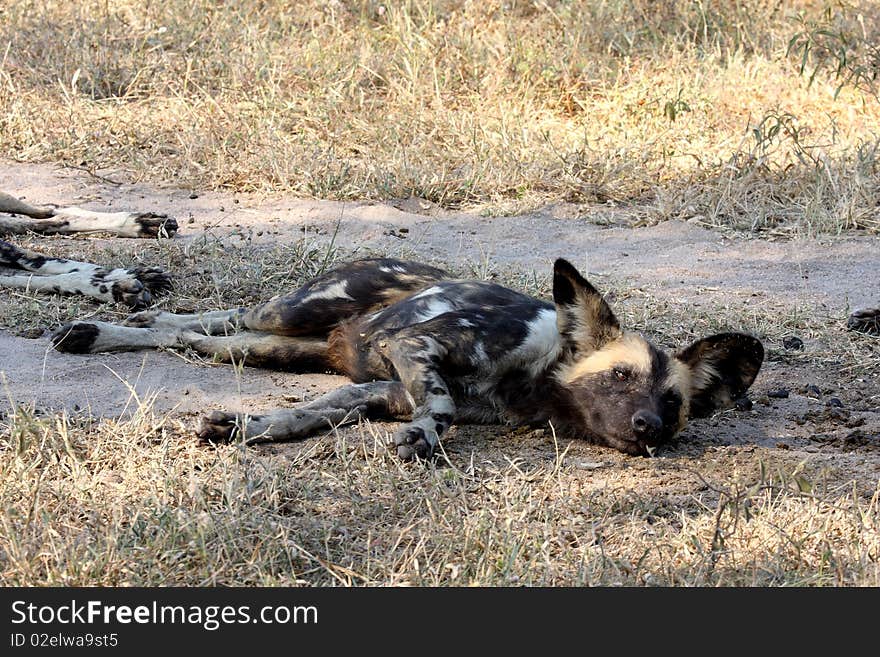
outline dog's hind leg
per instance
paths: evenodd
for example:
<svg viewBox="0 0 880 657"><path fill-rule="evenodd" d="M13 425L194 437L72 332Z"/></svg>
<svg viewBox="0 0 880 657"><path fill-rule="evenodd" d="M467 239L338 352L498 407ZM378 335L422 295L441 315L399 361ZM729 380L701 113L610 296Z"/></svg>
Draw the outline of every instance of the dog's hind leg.
<svg viewBox="0 0 880 657"><path fill-rule="evenodd" d="M238 414L216 411L202 418L197 431L198 438L210 442L227 442L241 438L249 443L294 440L304 438L318 431L356 422L363 418L383 418L398 419L410 417L413 407L412 400L402 383L391 381L378 381L344 386L327 394L312 402L292 409L284 409L262 414Z"/></svg>
<svg viewBox="0 0 880 657"><path fill-rule="evenodd" d="M95 353L165 348L188 348L221 361L241 363L251 366L290 371L311 372L332 370L332 365L328 353L327 340L319 338L279 336L261 332L243 331L227 336L213 336L187 329L169 328L144 328L118 325L105 322L93 321L67 324L56 330L51 337L56 350L69 353Z"/></svg>
<svg viewBox="0 0 880 657"><path fill-rule="evenodd" d="M222 335L232 333L244 328L242 318L247 311L244 307L232 309L191 314L179 314L156 311L145 311L133 314L124 321L122 325L132 327L195 331L208 335Z"/></svg>
<svg viewBox="0 0 880 657"><path fill-rule="evenodd" d="M21 214L32 218L43 219L49 218L53 216L55 212L55 206L34 206L13 196L0 191L0 212L4 213Z"/></svg>

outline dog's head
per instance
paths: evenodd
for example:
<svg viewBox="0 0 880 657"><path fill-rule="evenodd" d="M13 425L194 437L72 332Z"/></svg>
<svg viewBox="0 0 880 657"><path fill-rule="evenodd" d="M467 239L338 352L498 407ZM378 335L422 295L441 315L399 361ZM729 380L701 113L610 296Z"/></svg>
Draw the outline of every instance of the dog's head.
<svg viewBox="0 0 880 657"><path fill-rule="evenodd" d="M565 391L576 430L595 441L634 455L653 455L659 447L676 435L691 417L705 417L718 410L730 407L752 384L763 362L764 348L756 338L740 333L722 333L701 339L674 355L657 348L640 335L622 330L616 317L598 291L567 261L560 259L555 262L553 292L563 353L555 378Z"/></svg>

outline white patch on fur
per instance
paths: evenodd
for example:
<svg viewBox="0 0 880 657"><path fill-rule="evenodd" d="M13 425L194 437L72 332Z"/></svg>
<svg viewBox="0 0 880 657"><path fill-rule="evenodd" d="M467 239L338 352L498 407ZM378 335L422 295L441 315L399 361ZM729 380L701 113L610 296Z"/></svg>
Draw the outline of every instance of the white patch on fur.
<svg viewBox="0 0 880 657"><path fill-rule="evenodd" d="M531 376L536 376L558 359L561 348L561 342L557 327L557 318L555 309L541 309L533 320L527 323L527 334L523 342L513 351L512 356L516 361L520 361L528 371Z"/></svg>
<svg viewBox="0 0 880 657"><path fill-rule="evenodd" d="M690 368L684 363L675 357L669 360L669 368L670 372L664 384L664 388L677 390L682 397L682 403L679 414L679 430L685 426L689 414L690 398L692 394L692 382L693 374Z"/></svg>
<svg viewBox="0 0 880 657"><path fill-rule="evenodd" d="M429 395L426 402L426 407L431 415L436 415L447 414L452 415L455 411L455 407L451 398L446 395Z"/></svg>
<svg viewBox="0 0 880 657"><path fill-rule="evenodd" d="M453 310L455 306L443 299L430 299L425 306L416 316L416 320L421 322L429 320Z"/></svg>
<svg viewBox="0 0 880 657"><path fill-rule="evenodd" d="M462 318L458 321L458 325L463 328L468 328L473 327L476 325L467 319Z"/></svg>
<svg viewBox="0 0 880 657"><path fill-rule="evenodd" d="M392 270L397 272L400 273L405 273L407 272L406 268L400 265L392 265Z"/></svg>
<svg viewBox="0 0 880 657"><path fill-rule="evenodd" d="M411 300L414 300L422 298L439 294L443 293L443 288L436 286L432 286L408 298Z"/></svg>
<svg viewBox="0 0 880 657"><path fill-rule="evenodd" d="M709 363L704 361L700 361L693 366L690 370L691 374L691 388L693 392L706 390L717 384L720 379L720 375L717 369Z"/></svg>
<svg viewBox="0 0 880 657"><path fill-rule="evenodd" d="M347 292L347 281L340 281L311 293L306 296L300 301L301 305L311 301L322 299L332 300L333 299L343 299L354 300Z"/></svg>
<svg viewBox="0 0 880 657"><path fill-rule="evenodd" d="M482 341L478 341L474 346L474 349L471 358L472 363L477 366L488 363L489 359L488 354L486 353L484 345Z"/></svg>
<svg viewBox="0 0 880 657"><path fill-rule="evenodd" d="M391 268L383 266L380 266L378 270L384 273L391 273L393 270Z"/></svg>
<svg viewBox="0 0 880 657"><path fill-rule="evenodd" d="M112 232L123 237L139 237L141 233L141 227L137 222L138 214L129 212L100 212L87 210L76 207L58 208L51 219L67 221L71 231L87 233L92 232Z"/></svg>

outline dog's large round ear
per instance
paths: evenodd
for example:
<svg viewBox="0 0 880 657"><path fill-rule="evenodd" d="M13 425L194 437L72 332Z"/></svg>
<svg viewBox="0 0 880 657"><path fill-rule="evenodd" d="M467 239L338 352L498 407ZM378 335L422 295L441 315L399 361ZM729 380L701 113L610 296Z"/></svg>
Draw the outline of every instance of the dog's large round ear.
<svg viewBox="0 0 880 657"><path fill-rule="evenodd" d="M698 340L677 354L676 358L687 366L690 373L690 417L705 417L719 410L731 407L737 398L743 395L753 383L763 362L764 348L759 340L749 335L738 333L721 333Z"/></svg>
<svg viewBox="0 0 880 657"><path fill-rule="evenodd" d="M573 353L589 353L600 348L605 344L621 335L620 325L614 314L599 292L565 259L557 259L554 265L553 295L557 310L557 327L566 349Z"/></svg>

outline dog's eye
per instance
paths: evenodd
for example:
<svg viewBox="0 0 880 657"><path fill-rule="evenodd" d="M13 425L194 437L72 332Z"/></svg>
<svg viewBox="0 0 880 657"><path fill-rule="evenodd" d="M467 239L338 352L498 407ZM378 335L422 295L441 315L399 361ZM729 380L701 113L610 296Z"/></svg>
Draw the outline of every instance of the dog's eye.
<svg viewBox="0 0 880 657"><path fill-rule="evenodd" d="M615 368L613 371L614 375L618 381L626 381L628 378L628 374L624 371L620 369Z"/></svg>

